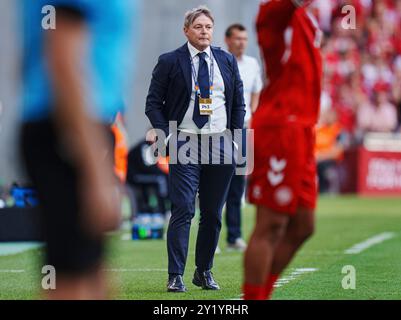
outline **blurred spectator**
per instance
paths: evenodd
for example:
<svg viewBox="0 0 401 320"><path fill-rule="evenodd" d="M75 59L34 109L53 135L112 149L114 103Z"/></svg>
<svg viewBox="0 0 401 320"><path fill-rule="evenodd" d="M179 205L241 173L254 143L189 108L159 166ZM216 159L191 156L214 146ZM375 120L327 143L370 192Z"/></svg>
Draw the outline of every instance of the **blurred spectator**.
<svg viewBox="0 0 401 320"><path fill-rule="evenodd" d="M324 108L322 105L322 110L316 132L316 154L319 182L319 192L324 193L328 192L333 193L339 193L339 181L337 171L337 163L342 159L344 150L346 145L346 135L343 131L337 119L337 114L335 110L331 108Z"/></svg>
<svg viewBox="0 0 401 320"><path fill-rule="evenodd" d="M315 0L313 12L319 18L320 24L326 35L323 50L325 65L325 74L323 86L323 98L337 111L339 123L346 132L350 133L354 142L361 141L361 134L369 131L390 132L400 127L401 107L401 1L393 0ZM352 5L356 12L356 29L344 29L341 22L345 16L341 9L346 5ZM398 110L398 118L394 116Z"/></svg>
<svg viewBox="0 0 401 320"><path fill-rule="evenodd" d="M359 129L363 132L391 132L396 129L397 125L397 114L395 106L389 102L388 97L387 91L379 91L375 94L376 98L376 102L374 105L367 100L363 105L362 103L358 111L358 125Z"/></svg>
<svg viewBox="0 0 401 320"><path fill-rule="evenodd" d="M395 104L397 109L398 115L398 121L399 127L400 129L401 117L401 67L396 70L396 72L395 77L393 82L392 91L392 92L394 99Z"/></svg>
<svg viewBox="0 0 401 320"><path fill-rule="evenodd" d="M127 135L122 114L118 113L116 118L111 128L112 132L114 136L113 138L114 142L114 171L118 178L124 183L126 179L128 164L128 159L127 161L128 153L128 146Z"/></svg>

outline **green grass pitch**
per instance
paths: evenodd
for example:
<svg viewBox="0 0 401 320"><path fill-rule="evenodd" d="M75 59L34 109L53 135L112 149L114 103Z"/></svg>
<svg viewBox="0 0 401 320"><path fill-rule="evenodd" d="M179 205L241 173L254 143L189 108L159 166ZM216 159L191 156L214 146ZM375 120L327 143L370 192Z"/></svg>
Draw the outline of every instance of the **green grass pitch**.
<svg viewBox="0 0 401 320"><path fill-rule="evenodd" d="M316 268L315 272L301 274L275 290L274 299L401 299L401 239L401 198L361 198L351 197L322 197L319 202L317 213L317 226L315 235L301 250L282 276L287 278L296 268ZM173 294L165 292L167 263L166 242L161 240L141 241L121 240L126 230L111 235L108 249L106 273L116 299L134 299L138 300L153 299L239 299L242 279L242 254L225 251L225 227L223 229L220 241L221 254L216 255L213 272L222 289L216 292L204 291L192 285L191 281L194 268L194 249L197 226L196 217L191 231L191 241L186 271L184 279L189 291L184 294ZM41 297L39 289L42 277L40 263L43 253L42 249L36 249L19 254L0 256L0 299L36 299ZM376 244L357 254L345 254L344 251L354 245L384 232L393 232L395 237ZM342 268L347 265L355 266L356 273L356 289L342 289ZM248 205L245 209L243 222L245 238L248 238L254 222L254 208Z"/></svg>

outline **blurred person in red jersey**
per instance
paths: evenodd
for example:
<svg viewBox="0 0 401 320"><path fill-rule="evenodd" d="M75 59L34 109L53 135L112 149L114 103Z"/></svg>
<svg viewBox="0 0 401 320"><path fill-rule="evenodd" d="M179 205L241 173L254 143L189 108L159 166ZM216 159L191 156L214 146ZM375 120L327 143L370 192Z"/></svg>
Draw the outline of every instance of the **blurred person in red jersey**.
<svg viewBox="0 0 401 320"><path fill-rule="evenodd" d="M245 54L248 43L248 34L246 28L240 24L233 24L227 28L225 40L227 45L228 51L234 55L237 60L241 78L244 85L244 94L246 109L244 127L248 129L252 115L257 108L263 83L261 75L261 69L257 60L254 58ZM241 216L242 198L246 188L246 177L243 175L234 175L231 181L227 197L226 206L227 244L227 250L242 251L246 250L246 243L242 237ZM242 152L246 156L246 129L243 129ZM245 167L245 165L240 166Z"/></svg>
<svg viewBox="0 0 401 320"><path fill-rule="evenodd" d="M264 59L268 83L262 92L259 106L252 120L255 138L254 143L254 170L250 177L248 195L249 201L257 206L256 223L245 256L245 277L243 286L244 300L263 300L270 297L275 282L302 245L312 235L314 228L314 213L317 197L315 147L315 127L318 118L320 102L322 74L322 62L320 48L322 33L315 18L306 7L311 1L289 0L280 1L262 1L257 21L257 27L259 43Z"/></svg>

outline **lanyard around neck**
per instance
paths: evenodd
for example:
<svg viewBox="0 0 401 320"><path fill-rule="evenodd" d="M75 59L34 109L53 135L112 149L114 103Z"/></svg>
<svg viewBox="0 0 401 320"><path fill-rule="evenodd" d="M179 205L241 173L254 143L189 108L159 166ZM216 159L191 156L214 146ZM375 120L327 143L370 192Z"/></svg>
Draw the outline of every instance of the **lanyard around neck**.
<svg viewBox="0 0 401 320"><path fill-rule="evenodd" d="M210 67L210 77L209 82L210 88L209 87L210 94L210 98L213 94L214 84L213 80L214 78L214 60L212 55L210 55L211 64ZM199 97L201 96L200 87L197 79L197 75L193 61L193 59L191 56L190 61L191 59L192 74L194 81L195 85L195 89L196 93ZM199 59L199 67L200 65L200 57L198 57Z"/></svg>

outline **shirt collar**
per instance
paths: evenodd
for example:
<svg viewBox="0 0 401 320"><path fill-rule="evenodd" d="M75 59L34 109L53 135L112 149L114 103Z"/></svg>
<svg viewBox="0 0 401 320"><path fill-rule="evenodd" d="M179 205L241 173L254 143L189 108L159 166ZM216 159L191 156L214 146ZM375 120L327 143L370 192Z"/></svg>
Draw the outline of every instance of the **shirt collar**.
<svg viewBox="0 0 401 320"><path fill-rule="evenodd" d="M242 57L237 58L237 62L243 62L244 61L244 57L245 55L240 56Z"/></svg>
<svg viewBox="0 0 401 320"><path fill-rule="evenodd" d="M202 52L197 49L192 45L191 45L189 41L188 42L188 47L192 60L198 53ZM211 49L209 45L203 52L205 52L209 58L211 55Z"/></svg>

